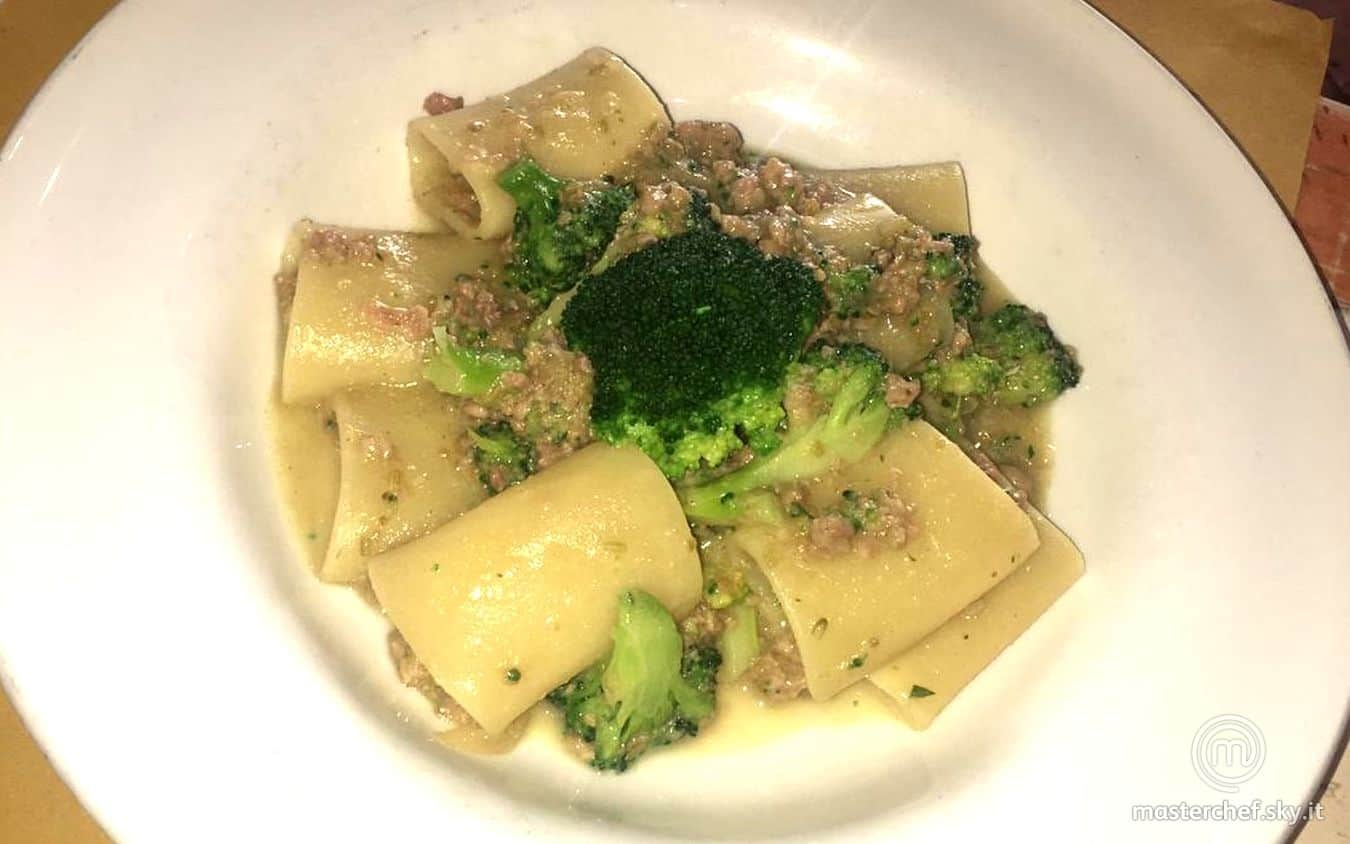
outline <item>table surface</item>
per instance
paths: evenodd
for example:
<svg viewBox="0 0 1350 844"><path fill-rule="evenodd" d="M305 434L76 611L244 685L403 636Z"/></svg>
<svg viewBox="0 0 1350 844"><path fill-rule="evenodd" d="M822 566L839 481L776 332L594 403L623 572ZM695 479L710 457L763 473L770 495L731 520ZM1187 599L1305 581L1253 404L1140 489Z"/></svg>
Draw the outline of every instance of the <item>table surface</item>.
<svg viewBox="0 0 1350 844"><path fill-rule="evenodd" d="M1269 0L1093 0L1094 4L1147 47L1191 88L1238 142L1287 209L1296 210L1295 221L1324 274L1343 303L1350 299L1350 108L1317 101L1331 35L1329 23ZM102 844L110 840L82 808L27 733L7 698L0 694L0 839L17 844ZM84 33L114 4L116 0L0 0L0 137L7 133L37 88ZM1299 844L1327 844L1350 841L1350 793L1339 785L1350 780L1350 764L1343 757L1322 800L1327 819L1307 824L1298 837Z"/></svg>

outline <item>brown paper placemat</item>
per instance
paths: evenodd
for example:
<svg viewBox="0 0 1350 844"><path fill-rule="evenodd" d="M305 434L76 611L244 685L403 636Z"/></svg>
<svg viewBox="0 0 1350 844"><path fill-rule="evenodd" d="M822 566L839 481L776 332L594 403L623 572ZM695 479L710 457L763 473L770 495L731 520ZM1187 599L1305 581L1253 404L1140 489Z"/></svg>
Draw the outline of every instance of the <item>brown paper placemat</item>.
<svg viewBox="0 0 1350 844"><path fill-rule="evenodd" d="M1330 39L1330 26L1309 14L1265 0L1093 0L1099 8L1125 30L1132 33L1189 86L1237 140L1288 209L1294 206ZM8 701L0 697L0 838L14 844L105 844L108 840L59 779L26 733ZM83 34L113 4L113 0L0 0L0 135L6 135L32 94Z"/></svg>
<svg viewBox="0 0 1350 844"><path fill-rule="evenodd" d="M1296 204L1309 136L1330 49L1332 25L1309 12L1268 0L1091 0L1096 7L1134 37L1188 86L1240 145L1290 213Z"/></svg>

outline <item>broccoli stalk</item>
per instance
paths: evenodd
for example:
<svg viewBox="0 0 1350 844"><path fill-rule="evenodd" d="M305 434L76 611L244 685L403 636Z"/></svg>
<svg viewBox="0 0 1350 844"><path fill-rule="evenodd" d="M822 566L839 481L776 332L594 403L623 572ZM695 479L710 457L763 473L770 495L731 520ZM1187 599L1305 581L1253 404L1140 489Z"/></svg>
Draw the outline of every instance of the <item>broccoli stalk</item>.
<svg viewBox="0 0 1350 844"><path fill-rule="evenodd" d="M722 671L724 676L734 680L746 671L759 655L761 648L758 630L758 622L756 610L746 602L733 604L727 612L730 616L728 624L719 637L718 648L722 657Z"/></svg>
<svg viewBox="0 0 1350 844"><path fill-rule="evenodd" d="M772 454L752 460L748 465L711 481L682 490L682 501L686 514L695 521L712 524L729 524L764 510L764 496L748 495L772 486L818 475L840 464L855 463L877 444L885 433L894 415L881 396L886 367L879 354L863 345L817 348L795 367L791 377L830 403L823 413L799 430L790 432L784 444Z"/></svg>
<svg viewBox="0 0 1350 844"><path fill-rule="evenodd" d="M610 186L584 191L577 207L565 207L564 193L567 183L551 176L530 159L522 159L499 174L498 183L517 203L508 272L510 282L545 307L556 295L573 287L584 277L612 239L622 214L634 198L629 187Z"/></svg>
<svg viewBox="0 0 1350 844"><path fill-rule="evenodd" d="M642 591L629 591L620 596L618 621L613 632L613 649L608 659L596 664L549 694L547 699L563 711L564 729L594 746L593 768L618 772L626 770L647 750L697 734L700 724L714 713L716 672L722 658L714 648L694 647L686 651L673 617L657 599Z"/></svg>
<svg viewBox="0 0 1350 844"><path fill-rule="evenodd" d="M433 330L434 350L430 359L425 362L422 375L441 392L464 397L481 395L489 391L504 372L522 370L523 362L519 356L504 350L488 348L472 348L456 344L444 327L436 326Z"/></svg>
<svg viewBox="0 0 1350 844"><path fill-rule="evenodd" d="M925 390L937 394L959 397L977 396L997 404L1030 407L1049 400L1077 384L1082 371L1070 349L1057 338L1043 315L1019 304L1007 304L972 325L972 351L964 356L930 366L921 375Z"/></svg>
<svg viewBox="0 0 1350 844"><path fill-rule="evenodd" d="M613 443L635 443L673 479L703 468L715 467L744 447L763 455L778 446L783 417L783 376L823 314L824 295L807 267L789 258L763 256L753 245L718 231L697 229L667 238L626 257L580 286L563 314L562 327L570 348L587 354L595 373L591 422L596 436Z"/></svg>

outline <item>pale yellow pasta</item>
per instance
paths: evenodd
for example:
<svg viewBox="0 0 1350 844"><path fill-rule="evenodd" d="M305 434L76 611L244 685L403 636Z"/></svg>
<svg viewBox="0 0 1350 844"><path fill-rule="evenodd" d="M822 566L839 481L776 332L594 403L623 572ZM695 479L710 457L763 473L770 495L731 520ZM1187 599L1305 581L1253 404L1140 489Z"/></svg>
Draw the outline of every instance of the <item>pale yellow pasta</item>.
<svg viewBox="0 0 1350 844"><path fill-rule="evenodd" d="M953 161L932 164L844 170L818 171L837 186L854 192L874 195L904 216L934 232L971 233L965 180L961 166Z"/></svg>
<svg viewBox="0 0 1350 844"><path fill-rule="evenodd" d="M607 653L621 592L630 589L645 589L679 618L692 608L701 594L701 571L695 543L673 491L659 468L637 449L596 444L585 449L500 494L429 535L369 560L369 578L382 607L433 677L489 734L499 732L555 687Z"/></svg>
<svg viewBox="0 0 1350 844"><path fill-rule="evenodd" d="M961 165L954 162L849 170L817 171L838 185L859 194L856 198L803 222L822 244L834 245L853 261L866 261L871 254L862 250L882 236L898 228L900 220L889 218L877 200L901 216L937 233L971 234L966 185ZM950 319L920 320L927 328L917 344L905 332L887 324L871 327L856 339L882 350L895 367L904 369L950 338ZM975 272L987 292L986 307L995 307L1012 299L1001 280L977 256Z"/></svg>
<svg viewBox="0 0 1350 844"><path fill-rule="evenodd" d="M1029 514L1040 536L1041 545L1025 564L968 607L895 660L871 674L870 681L895 700L900 715L912 728L925 729L962 689L1043 614L1084 572L1083 556L1066 535L1040 513L1032 510Z"/></svg>
<svg viewBox="0 0 1350 844"><path fill-rule="evenodd" d="M528 155L554 176L572 179L596 178L614 172L638 147L653 127L670 124L664 106L647 84L617 56L601 48L592 48L559 68L519 88L459 110L412 120L407 130L413 196L423 209L461 234L481 238L498 238L511 232L515 203L496 183L497 176L508 164Z"/></svg>
<svg viewBox="0 0 1350 844"><path fill-rule="evenodd" d="M838 249L849 261L869 263L874 251L895 235L906 231L914 221L935 231L969 232L965 187L959 164L936 164L918 166L823 172L825 176L858 193L853 199L827 208L815 216L803 218L803 228L815 242ZM951 340L955 325L947 298L936 291L925 291L910 313L852 320L845 330L851 339L877 349L895 370L905 371ZM980 264L981 278L995 283ZM902 216L913 210L915 217Z"/></svg>
<svg viewBox="0 0 1350 844"><path fill-rule="evenodd" d="M477 724L457 724L448 729L436 733L435 740L444 747L458 752L479 755L501 755L511 752L520 742L528 730L532 712L528 710L500 731L489 733Z"/></svg>
<svg viewBox="0 0 1350 844"><path fill-rule="evenodd" d="M410 387L373 387L341 392L331 401L339 434L341 474L331 537L318 576L329 582L350 582L364 576L367 558L423 535L481 502L487 496L467 458L464 437L466 423L458 401L425 385Z"/></svg>
<svg viewBox="0 0 1350 844"><path fill-rule="evenodd" d="M430 345L429 311L462 274L476 272L481 266L501 267L500 247L447 234L412 234L344 229L301 222L295 234L297 273L282 366L282 399L289 403L318 400L344 388L373 384L405 384L416 380Z"/></svg>
<svg viewBox="0 0 1350 844"><path fill-rule="evenodd" d="M802 228L814 242L836 248L846 258L855 263L870 263L875 250L884 246L889 240L911 228L910 221L899 214L888 204L872 194L864 193L839 204L828 206L816 215L802 218Z"/></svg>
<svg viewBox="0 0 1350 844"><path fill-rule="evenodd" d="M828 698L904 652L1021 565L1038 546L1037 533L1028 516L956 446L924 421L913 421L891 433L862 460L806 488L808 507L837 499L841 490L890 489L911 507L916 532L902 548L828 553L814 547L798 529L758 525L738 529L733 538L753 557L768 578L785 613L800 651L809 690L814 699Z"/></svg>
<svg viewBox="0 0 1350 844"><path fill-rule="evenodd" d="M331 409L326 404L304 405L287 405L274 399L268 408L273 435L273 449L279 487L291 522L300 538L302 553L308 562L317 572L324 557L332 529L338 493L340 471L336 426Z"/></svg>

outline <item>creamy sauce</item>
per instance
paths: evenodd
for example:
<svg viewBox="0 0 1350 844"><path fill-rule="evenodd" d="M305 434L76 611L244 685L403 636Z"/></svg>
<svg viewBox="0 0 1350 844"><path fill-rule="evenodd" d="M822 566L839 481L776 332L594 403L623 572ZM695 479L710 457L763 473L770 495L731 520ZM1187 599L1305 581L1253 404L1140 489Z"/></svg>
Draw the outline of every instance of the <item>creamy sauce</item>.
<svg viewBox="0 0 1350 844"><path fill-rule="evenodd" d="M680 742L660 749L660 754L689 757L731 754L765 746L806 730L833 729L855 724L883 721L901 729L893 703L871 683L858 683L828 700L818 702L806 697L771 705L739 682L719 684L715 716L701 727L697 740ZM519 741L542 743L582 758L583 750L575 739L563 734L561 716L551 705L540 703L533 711ZM480 752L472 738L469 743L457 743L445 736L440 742L455 749Z"/></svg>

